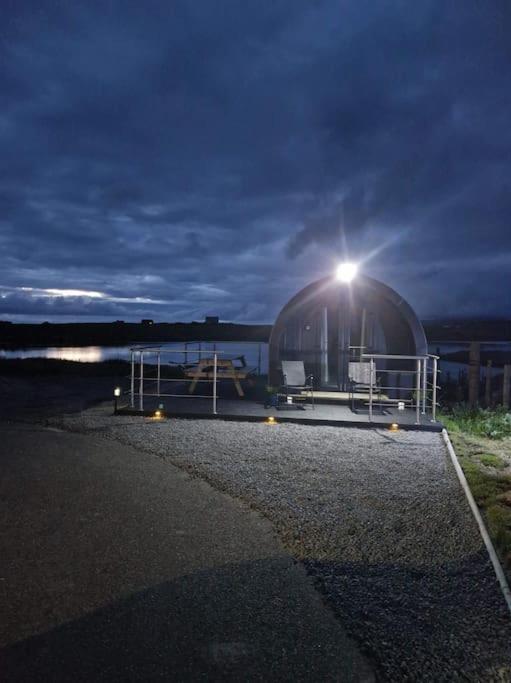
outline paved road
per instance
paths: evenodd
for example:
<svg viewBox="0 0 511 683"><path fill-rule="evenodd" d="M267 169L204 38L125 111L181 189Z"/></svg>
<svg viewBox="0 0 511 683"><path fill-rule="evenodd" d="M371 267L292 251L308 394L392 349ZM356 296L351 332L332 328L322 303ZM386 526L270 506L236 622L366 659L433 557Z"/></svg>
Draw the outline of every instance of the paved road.
<svg viewBox="0 0 511 683"><path fill-rule="evenodd" d="M370 669L313 588L302 567L294 563L280 545L267 521L228 497L161 460L115 442L33 426L0 422L0 646L0 677L1 681L274 680L374 680Z"/></svg>

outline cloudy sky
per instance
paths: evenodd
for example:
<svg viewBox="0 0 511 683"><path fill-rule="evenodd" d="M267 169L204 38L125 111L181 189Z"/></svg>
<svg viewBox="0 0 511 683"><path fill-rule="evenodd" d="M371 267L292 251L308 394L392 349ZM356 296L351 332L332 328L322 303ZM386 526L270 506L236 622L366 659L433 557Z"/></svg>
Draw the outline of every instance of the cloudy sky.
<svg viewBox="0 0 511 683"><path fill-rule="evenodd" d="M284 301L305 284L332 271L338 261L346 258L362 262L364 272L396 288L423 316L484 314L511 315L511 5L508 0L387 0L151 0L137 1L3 0L0 21L0 318L15 320L201 319L206 313L241 322L271 322Z"/></svg>

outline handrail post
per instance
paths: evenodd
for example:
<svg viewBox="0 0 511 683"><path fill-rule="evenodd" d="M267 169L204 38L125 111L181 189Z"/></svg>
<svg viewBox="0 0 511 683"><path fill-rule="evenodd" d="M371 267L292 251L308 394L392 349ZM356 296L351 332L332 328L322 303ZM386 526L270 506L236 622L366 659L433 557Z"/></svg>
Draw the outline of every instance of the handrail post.
<svg viewBox="0 0 511 683"><path fill-rule="evenodd" d="M421 393L421 360L417 358L416 365L416 424L420 424L420 415Z"/></svg>
<svg viewBox="0 0 511 683"><path fill-rule="evenodd" d="M432 379L433 383L432 396L432 421L436 423L436 415L437 393L437 369L438 361L435 356L433 359L433 375Z"/></svg>
<svg viewBox="0 0 511 683"><path fill-rule="evenodd" d="M427 357L424 357L422 364L423 371L422 382L422 414L426 414L427 387Z"/></svg>
<svg viewBox="0 0 511 683"><path fill-rule="evenodd" d="M131 353L131 370L130 393L130 404L131 408L134 408L135 402L135 397L134 399L135 391L135 353L132 348Z"/></svg>
<svg viewBox="0 0 511 683"><path fill-rule="evenodd" d="M258 348L258 376L262 375L261 374L262 355L262 351L261 344L259 341Z"/></svg>
<svg viewBox="0 0 511 683"><path fill-rule="evenodd" d="M140 367L139 390L139 407L140 411L143 411L143 383L144 379L143 374L144 353L142 350L140 353Z"/></svg>
<svg viewBox="0 0 511 683"><path fill-rule="evenodd" d="M370 372L369 395L369 422L373 421L372 420L372 416L373 388L373 374L374 360L371 356L370 361Z"/></svg>
<svg viewBox="0 0 511 683"><path fill-rule="evenodd" d="M158 398L160 395L160 389L161 369L161 351L159 350L157 354L157 390Z"/></svg>
<svg viewBox="0 0 511 683"><path fill-rule="evenodd" d="M215 351L214 355L213 378L213 414L217 415L217 354Z"/></svg>

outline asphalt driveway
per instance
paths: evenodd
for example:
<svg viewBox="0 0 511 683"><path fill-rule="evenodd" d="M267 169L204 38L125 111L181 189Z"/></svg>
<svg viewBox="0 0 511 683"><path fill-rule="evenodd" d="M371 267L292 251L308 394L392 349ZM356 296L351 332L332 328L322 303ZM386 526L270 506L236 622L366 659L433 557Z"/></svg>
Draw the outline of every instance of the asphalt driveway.
<svg viewBox="0 0 511 683"><path fill-rule="evenodd" d="M3 681L188 680L374 680L369 666L314 589L303 568L284 551L268 521L246 507L159 458L95 435L72 434L39 426L0 422L0 527L1 677Z"/></svg>

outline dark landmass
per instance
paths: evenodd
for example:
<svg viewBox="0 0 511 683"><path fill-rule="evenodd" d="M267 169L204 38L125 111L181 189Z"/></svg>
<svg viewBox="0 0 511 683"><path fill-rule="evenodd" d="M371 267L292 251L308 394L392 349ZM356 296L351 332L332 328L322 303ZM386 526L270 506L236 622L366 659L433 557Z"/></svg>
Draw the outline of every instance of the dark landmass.
<svg viewBox="0 0 511 683"><path fill-rule="evenodd" d="M511 351L490 350L485 352L484 347L480 354L480 361L481 365L486 365L490 360L493 367L497 367L501 368L505 365L511 363ZM458 351L451 353L447 353L441 354L442 360L446 361L459 363L468 365L469 359L468 347L466 351Z"/></svg>
<svg viewBox="0 0 511 683"><path fill-rule="evenodd" d="M28 421L39 420L69 412L79 412L100 401L113 400L113 390L115 386L126 387L130 370L130 363L122 361L110 361L94 363L76 362L53 359L32 358L28 359L0 359L0 421L5 420Z"/></svg>
<svg viewBox="0 0 511 683"><path fill-rule="evenodd" d="M113 346L144 342L203 341L246 341L267 342L271 331L271 325L244 325L229 323L153 323L149 321L144 323L127 323L123 322L101 323L60 323L22 324L0 321L0 348L11 349L41 346Z"/></svg>
<svg viewBox="0 0 511 683"><path fill-rule="evenodd" d="M511 320L505 319L438 319L423 321L423 324L427 338L430 343L455 341L462 342L478 341L483 342L511 341Z"/></svg>
<svg viewBox="0 0 511 683"><path fill-rule="evenodd" d="M108 377L129 378L131 371L131 366L128 361L118 360L112 360L97 362L87 362L40 358L29 358L25 359L0 359L0 377L15 376L33 377L38 376ZM183 369L178 365L170 365L162 362L160 373L162 378L184 379ZM157 366L149 362L144 362L145 367Z"/></svg>
<svg viewBox="0 0 511 683"><path fill-rule="evenodd" d="M0 376L23 376L27 377L51 375L56 376L106 377L121 377L128 376L130 372L130 362L121 360L114 360L99 362L87 362L40 358L14 359L0 359Z"/></svg>
<svg viewBox="0 0 511 683"><path fill-rule="evenodd" d="M230 323L153 323L149 321L138 323L115 322L109 323L57 323L23 324L0 321L0 348L11 349L42 346L118 346L134 343L159 343L179 341L243 341L268 342L273 325L246 325ZM429 343L483 341L511 341L511 320L499 319L441 319L422 321Z"/></svg>

